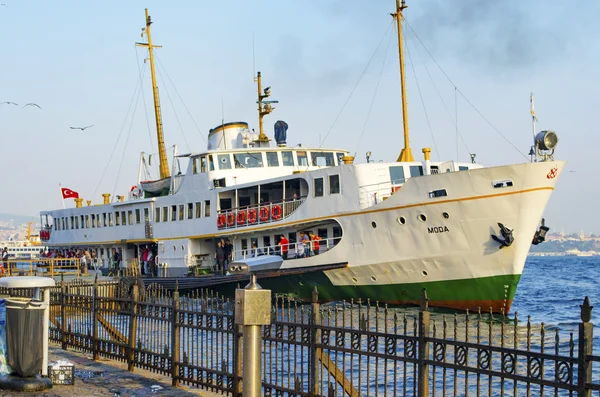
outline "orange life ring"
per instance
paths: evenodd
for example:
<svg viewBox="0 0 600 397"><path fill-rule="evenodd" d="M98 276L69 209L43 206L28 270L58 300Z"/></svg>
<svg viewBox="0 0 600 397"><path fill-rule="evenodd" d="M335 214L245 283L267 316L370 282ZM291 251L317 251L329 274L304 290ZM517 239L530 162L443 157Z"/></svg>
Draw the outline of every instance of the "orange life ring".
<svg viewBox="0 0 600 397"><path fill-rule="evenodd" d="M217 219L217 224L218 228L220 228L224 227L225 223L225 216L224 214L220 214Z"/></svg>
<svg viewBox="0 0 600 397"><path fill-rule="evenodd" d="M261 222L265 222L268 218L269 216L269 212L268 208L263 206L263 207L260 208L259 216Z"/></svg>
<svg viewBox="0 0 600 397"><path fill-rule="evenodd" d="M235 214L233 212L229 212L227 215L227 225L231 227L232 226L235 224Z"/></svg>
<svg viewBox="0 0 600 397"><path fill-rule="evenodd" d="M253 224L256 222L257 216L256 209L253 208L248 210L247 220L249 224Z"/></svg>
<svg viewBox="0 0 600 397"><path fill-rule="evenodd" d="M282 212L282 210L280 206L279 205L275 205L272 207L271 214L273 220L277 220L281 218Z"/></svg>
<svg viewBox="0 0 600 397"><path fill-rule="evenodd" d="M239 210L237 214L237 221L238 225L241 225L245 223L246 219L246 212L243 210Z"/></svg>

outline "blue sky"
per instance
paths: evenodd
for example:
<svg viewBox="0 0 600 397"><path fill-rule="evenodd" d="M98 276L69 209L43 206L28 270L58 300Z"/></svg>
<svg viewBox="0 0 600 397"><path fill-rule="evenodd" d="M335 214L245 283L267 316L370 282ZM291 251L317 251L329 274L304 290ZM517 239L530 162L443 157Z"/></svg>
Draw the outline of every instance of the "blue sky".
<svg viewBox="0 0 600 397"><path fill-rule="evenodd" d="M256 127L254 63L279 104L264 121L269 134L279 118L289 123L288 143L347 148L362 162L366 151L371 151L375 160L395 160L402 145L401 111L396 37L389 13L395 8L394 0L220 1L107 1L101 2L4 0L0 10L0 102L37 103L43 108L0 106L0 164L4 178L0 206L3 212L36 215L40 209L60 208L59 183L79 192L86 199L101 203L101 193L125 194L136 181L139 153L156 151L149 72L142 79L143 95L134 95L146 52L134 46L144 25L144 7L148 7L153 20L153 41L164 48L157 50L160 88L167 147L178 143L181 152L204 150L208 130L224 121L246 121ZM421 46L421 40L460 91L521 153L527 153L531 138L529 92L535 92L539 129L555 129L561 138L556 157L570 161L546 212L547 221L555 230L600 232L596 204L598 172L594 163L600 142L595 116L600 108L599 95L600 31L595 20L600 3L590 0L569 3L541 1L409 0L406 19L419 38L406 26L408 107L412 149L420 158L421 147L432 146L434 160L467 159L471 151L484 166L526 161L523 155L491 128L466 101L451 84ZM340 111L372 56L370 63L341 115ZM457 139L453 120L456 111L461 138ZM95 125L82 132L68 127Z"/></svg>

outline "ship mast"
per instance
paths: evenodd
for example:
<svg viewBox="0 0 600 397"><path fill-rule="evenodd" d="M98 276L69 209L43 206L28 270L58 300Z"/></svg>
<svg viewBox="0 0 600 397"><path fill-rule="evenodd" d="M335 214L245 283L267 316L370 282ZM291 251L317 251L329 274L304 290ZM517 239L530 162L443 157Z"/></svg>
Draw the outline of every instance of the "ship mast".
<svg viewBox="0 0 600 397"><path fill-rule="evenodd" d="M149 58L153 90L155 116L159 154L160 166L160 179L162 179L170 177L170 173L167 161L166 151L164 142L163 129L159 99L155 70L153 50L155 48L161 48L161 46L152 45L151 34L151 19L148 13L148 8L145 9L146 23L146 27L142 29L142 38L146 33L147 39L147 43L136 43L136 45L147 48L149 53Z"/></svg>
<svg viewBox="0 0 600 397"><path fill-rule="evenodd" d="M405 6L405 0L396 0L396 12L391 14L396 21L398 36L398 43L400 70L400 79L402 103L403 129L404 133L404 146L397 160L399 162L405 162L414 161L414 160L410 146L408 130L408 117L406 95L405 81L404 60L403 45L402 26L403 10L409 6Z"/></svg>
<svg viewBox="0 0 600 397"><path fill-rule="evenodd" d="M265 101L264 99L270 97L270 87L266 87L263 91L262 88L261 72L259 70L255 79L257 83L257 88L258 98L257 105L258 103L259 121L259 136L256 142L259 143L266 142L268 145L269 139L264 132L263 127L263 117L271 112L275 109L270 105L279 101Z"/></svg>

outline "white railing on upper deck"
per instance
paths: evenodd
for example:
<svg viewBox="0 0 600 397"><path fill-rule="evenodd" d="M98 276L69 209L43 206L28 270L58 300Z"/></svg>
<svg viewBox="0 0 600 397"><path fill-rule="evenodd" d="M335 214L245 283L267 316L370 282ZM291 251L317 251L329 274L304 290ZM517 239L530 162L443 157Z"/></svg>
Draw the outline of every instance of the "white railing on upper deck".
<svg viewBox="0 0 600 397"><path fill-rule="evenodd" d="M359 202L361 208L367 208L379 203L386 199L400 189L405 180L406 179L399 179L401 180L386 181L378 183L359 186L359 191L360 195Z"/></svg>
<svg viewBox="0 0 600 397"><path fill-rule="evenodd" d="M255 205L219 211L217 213L217 225L219 230L232 229L242 227L275 222L286 218L293 214L305 200L305 196L298 199L286 200L259 205Z"/></svg>
<svg viewBox="0 0 600 397"><path fill-rule="evenodd" d="M316 246L315 241L311 241L307 244L299 242L287 244L288 248L288 252L287 259L298 259L325 253L339 243L342 237L332 237L334 238L320 239L318 242L319 251L315 250ZM279 245L274 246L251 248L234 251L232 253L232 260L240 260L265 255L281 255L281 246Z"/></svg>

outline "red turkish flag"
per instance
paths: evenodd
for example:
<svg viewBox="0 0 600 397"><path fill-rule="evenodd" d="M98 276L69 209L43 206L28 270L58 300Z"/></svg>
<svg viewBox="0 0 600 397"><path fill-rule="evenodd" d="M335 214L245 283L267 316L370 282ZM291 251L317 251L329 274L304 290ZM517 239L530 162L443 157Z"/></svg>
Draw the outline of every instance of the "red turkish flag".
<svg viewBox="0 0 600 397"><path fill-rule="evenodd" d="M79 194L76 192L70 189L66 188L61 188L63 199L72 198L79 198Z"/></svg>

